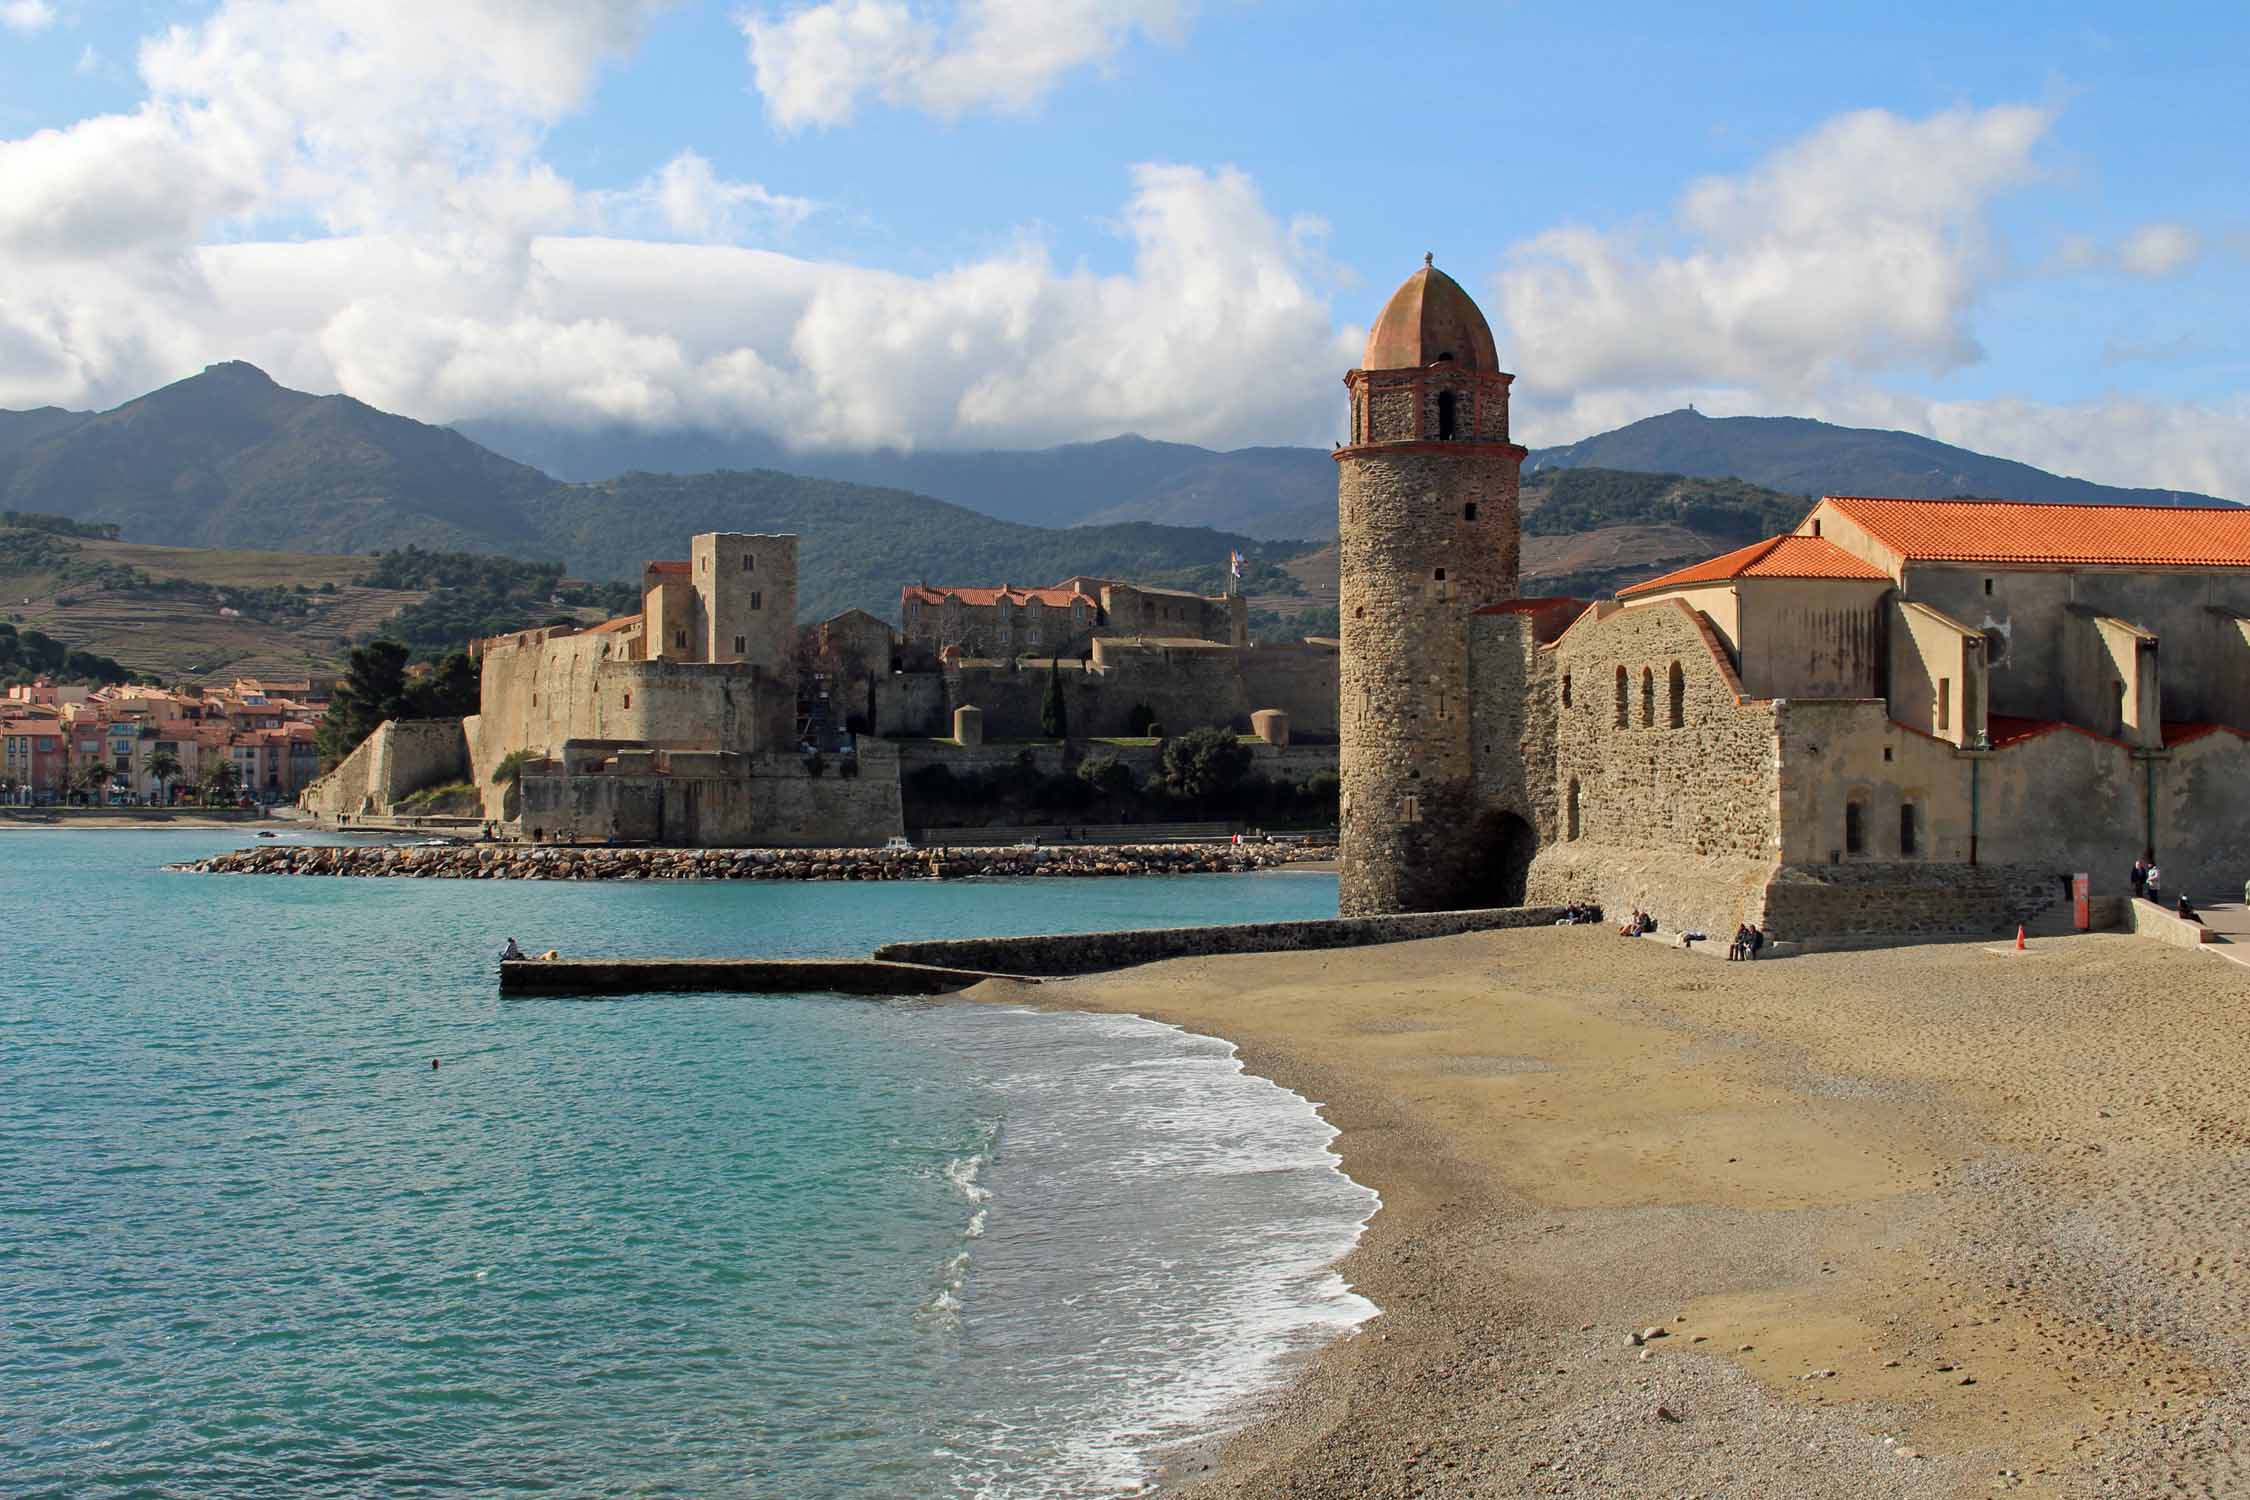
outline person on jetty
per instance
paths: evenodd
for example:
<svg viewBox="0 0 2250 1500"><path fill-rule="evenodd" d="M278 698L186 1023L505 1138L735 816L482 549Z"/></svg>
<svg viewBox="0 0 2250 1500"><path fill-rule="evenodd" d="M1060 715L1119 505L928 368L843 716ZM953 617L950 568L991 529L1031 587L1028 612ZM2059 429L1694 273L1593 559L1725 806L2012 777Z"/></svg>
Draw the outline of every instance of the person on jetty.
<svg viewBox="0 0 2250 1500"><path fill-rule="evenodd" d="M504 947L499 956L501 962L522 961L527 957L518 944L517 940L511 936L507 939Z"/></svg>

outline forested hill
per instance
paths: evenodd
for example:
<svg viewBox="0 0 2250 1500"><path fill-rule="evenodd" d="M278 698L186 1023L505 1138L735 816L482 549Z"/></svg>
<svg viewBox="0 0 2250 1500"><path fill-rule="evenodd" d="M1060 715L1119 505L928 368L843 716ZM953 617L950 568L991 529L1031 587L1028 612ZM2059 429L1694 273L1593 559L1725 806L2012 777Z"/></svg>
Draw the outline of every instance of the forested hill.
<svg viewBox="0 0 2250 1500"><path fill-rule="evenodd" d="M366 553L407 546L557 560L580 578L636 581L646 559L682 556L694 531L791 531L803 537L799 609L808 620L854 605L893 616L901 584L912 582L1045 584L1073 573L1109 573L1216 588L1230 550L1272 560L1303 549L1226 530L1136 523L1061 530L1006 521L921 495L762 470L695 475L629 474L594 485L568 485L482 448L457 432L384 413L348 398L291 392L248 365L230 362L101 414L44 410L0 414L0 508L116 524L132 543L329 554Z"/></svg>

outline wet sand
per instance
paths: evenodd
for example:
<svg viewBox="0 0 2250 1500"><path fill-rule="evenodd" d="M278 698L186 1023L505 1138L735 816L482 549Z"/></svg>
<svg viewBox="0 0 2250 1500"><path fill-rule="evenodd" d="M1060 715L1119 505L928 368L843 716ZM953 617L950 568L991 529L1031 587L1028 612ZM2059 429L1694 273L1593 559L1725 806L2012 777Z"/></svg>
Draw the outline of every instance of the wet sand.
<svg viewBox="0 0 2250 1500"><path fill-rule="evenodd" d="M2110 934L2038 942L2021 958L1997 944L1958 944L1728 965L1594 927L1480 934L1363 950L1188 960L1036 988L988 983L978 999L1140 1013L1237 1042L1249 1068L1324 1104L1347 1170L1384 1202L1343 1272L1384 1314L1311 1360L1298 1383L1220 1447L1175 1461L1165 1489L1192 1497L2224 1495L2250 1493L2250 1038L2250 972L2204 955Z"/></svg>

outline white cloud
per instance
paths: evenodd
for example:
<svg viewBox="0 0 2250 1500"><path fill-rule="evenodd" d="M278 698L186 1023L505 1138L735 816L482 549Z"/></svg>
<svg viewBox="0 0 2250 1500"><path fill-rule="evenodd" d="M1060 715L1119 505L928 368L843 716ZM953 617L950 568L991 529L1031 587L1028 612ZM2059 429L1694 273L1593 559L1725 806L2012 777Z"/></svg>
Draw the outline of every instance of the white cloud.
<svg viewBox="0 0 2250 1500"><path fill-rule="evenodd" d="M785 129L848 123L865 97L950 118L981 108L1022 111L1041 100L1071 71L1109 59L1138 32L1174 41L1183 33L1193 0L960 0L942 15L938 6L898 0L823 0L784 14L760 13L742 17L755 83L773 120Z"/></svg>
<svg viewBox="0 0 2250 1500"><path fill-rule="evenodd" d="M57 20L57 12L50 0L0 0L0 26L21 33L36 33L52 25Z"/></svg>
<svg viewBox="0 0 2250 1500"><path fill-rule="evenodd" d="M1704 180L1682 194L1670 235L1560 227L1518 246L1497 281L1515 369L1518 437L1534 445L1562 443L1692 403L1711 416L1799 414L1849 425L1896 428L2106 484L2180 489L2250 500L2250 396L2172 403L2122 394L2063 404L2011 398L1947 402L1897 393L1874 383L1887 375L1952 371L1983 358L1971 322L1980 297L2009 266L1988 221L1998 197L2039 177L2034 154L2052 119L2045 109L1951 110L1913 121L1879 110L1843 115L1735 177ZM2082 234L2064 238L2053 268L2158 277L2177 273L2205 252L2205 236L2182 224L2150 223L2112 246Z"/></svg>
<svg viewBox="0 0 2250 1500"><path fill-rule="evenodd" d="M2203 252L2202 237L2190 227L2175 223L2151 223L2136 229L2119 248L2118 260L2123 269L2140 276L2158 278L2174 274L2194 262Z"/></svg>
<svg viewBox="0 0 2250 1500"><path fill-rule="evenodd" d="M757 183L720 179L709 160L693 150L683 151L629 191L594 195L595 218L604 225L655 236L706 242L734 242L762 229L785 233L810 216L818 206L809 199L774 193Z"/></svg>
<svg viewBox="0 0 2250 1500"><path fill-rule="evenodd" d="M215 305L195 315L231 329L278 377L321 389L340 387L383 407L435 420L493 414L769 431L798 447L1040 445L1132 431L1229 444L1251 434L1320 442L1336 423L1335 379L1357 352L1336 332L1302 228L1275 219L1242 173L1145 165L1122 220L1135 252L1129 273L1107 276L1056 267L1036 240L926 278L813 262L762 250L559 236L534 240L522 275L503 261L465 268L406 239L363 237L299 245L264 243L212 247L199 257Z"/></svg>
<svg viewBox="0 0 2250 1500"><path fill-rule="evenodd" d="M2001 260L1984 217L1993 198L2037 175L2030 155L2052 119L2045 109L1949 110L1917 121L1875 109L1844 115L1769 157L1744 177L1707 179L1690 187L1677 206L1679 249L1644 249L1642 235L1571 226L1548 231L1517 248L1502 279L1502 305L1521 364L1552 384L1570 388L1705 381L1750 383L1782 395L1809 391L1842 374L1906 364L1943 372L1980 357L1966 315Z"/></svg>

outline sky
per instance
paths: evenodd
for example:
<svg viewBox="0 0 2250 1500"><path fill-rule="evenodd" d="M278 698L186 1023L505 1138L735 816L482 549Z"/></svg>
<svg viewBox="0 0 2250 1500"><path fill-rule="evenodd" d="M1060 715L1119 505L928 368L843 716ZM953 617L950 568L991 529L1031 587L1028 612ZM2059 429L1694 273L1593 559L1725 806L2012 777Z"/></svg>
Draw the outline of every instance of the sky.
<svg viewBox="0 0 2250 1500"><path fill-rule="evenodd" d="M1794 415L1909 430L2090 479L2250 498L2250 5L1759 5L1135 0L0 0L0 407L106 407L230 357L413 417L769 432L796 449L1034 447L1131 433L1221 447L1334 441L1368 323L1426 250L1479 299L1514 373L1517 439L1557 444L1690 403L1712 415Z"/></svg>

